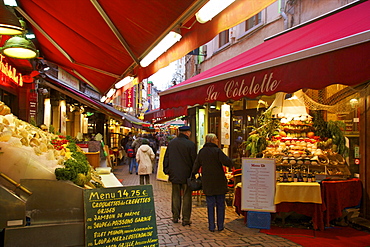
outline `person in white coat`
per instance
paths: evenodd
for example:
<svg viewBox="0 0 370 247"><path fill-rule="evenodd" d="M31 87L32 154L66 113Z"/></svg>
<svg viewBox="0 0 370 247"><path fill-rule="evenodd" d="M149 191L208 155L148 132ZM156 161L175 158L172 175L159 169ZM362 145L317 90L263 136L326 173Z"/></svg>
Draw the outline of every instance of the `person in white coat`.
<svg viewBox="0 0 370 247"><path fill-rule="evenodd" d="M149 144L149 140L143 138L142 140L142 144L138 149L136 155L136 159L139 165L138 168L138 173L140 176L140 185L144 185L144 180L146 180L146 184L149 184L150 182L149 174L151 174L153 168L152 164L152 160L154 160L155 156L155 155L152 149L148 144Z"/></svg>

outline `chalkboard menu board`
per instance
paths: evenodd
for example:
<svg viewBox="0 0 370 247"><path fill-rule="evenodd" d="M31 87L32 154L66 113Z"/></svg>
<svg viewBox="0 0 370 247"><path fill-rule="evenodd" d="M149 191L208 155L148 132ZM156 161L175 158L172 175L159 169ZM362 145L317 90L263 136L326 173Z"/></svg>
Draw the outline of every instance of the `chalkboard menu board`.
<svg viewBox="0 0 370 247"><path fill-rule="evenodd" d="M159 246L158 241L156 219L154 204L152 185L141 185L139 186L133 186L110 188L88 189L84 190L85 227L85 246L106 246L117 247L140 246Z"/></svg>

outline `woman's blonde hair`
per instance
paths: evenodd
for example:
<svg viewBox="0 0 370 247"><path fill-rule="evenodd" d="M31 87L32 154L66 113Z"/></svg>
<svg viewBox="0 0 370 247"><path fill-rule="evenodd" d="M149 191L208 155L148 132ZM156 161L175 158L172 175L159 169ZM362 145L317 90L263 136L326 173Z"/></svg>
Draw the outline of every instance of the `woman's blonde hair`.
<svg viewBox="0 0 370 247"><path fill-rule="evenodd" d="M210 133L206 135L205 139L206 143L210 143L211 142L218 137L214 134L212 133Z"/></svg>

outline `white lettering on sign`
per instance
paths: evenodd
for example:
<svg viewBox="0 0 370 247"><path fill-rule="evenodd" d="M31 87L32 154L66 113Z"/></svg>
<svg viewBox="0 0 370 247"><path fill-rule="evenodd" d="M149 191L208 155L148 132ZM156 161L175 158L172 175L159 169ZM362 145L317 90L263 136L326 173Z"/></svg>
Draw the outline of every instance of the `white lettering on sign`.
<svg viewBox="0 0 370 247"><path fill-rule="evenodd" d="M273 79L273 73L265 74L261 82L256 82L256 77L254 76L249 84L245 83L244 79L240 81L234 80L230 80L225 83L224 90L227 98L233 98L266 93L275 91L281 82L280 80ZM215 90L215 85L210 85L207 89L206 93L207 93L206 101L216 101L221 93Z"/></svg>
<svg viewBox="0 0 370 247"><path fill-rule="evenodd" d="M12 68L12 66L7 63L4 63L3 60L5 57L2 55L0 55L0 69L3 74L9 78L13 80L14 83L20 86L23 86L23 80L22 75L21 73L17 73L16 68Z"/></svg>
<svg viewBox="0 0 370 247"><path fill-rule="evenodd" d="M79 85L79 80L64 70L60 67L58 65L58 80L59 80L68 85L78 90L80 90Z"/></svg>
<svg viewBox="0 0 370 247"><path fill-rule="evenodd" d="M225 85L224 89L227 97L229 98L245 96L249 95L253 95L261 93L267 93L276 90L281 81L273 80L272 81L273 75L273 73L270 73L269 78L267 74L265 74L261 83L255 82L255 77L253 77L251 82L249 85L245 84L244 80L240 81L242 82L232 80L228 81Z"/></svg>
<svg viewBox="0 0 370 247"><path fill-rule="evenodd" d="M210 85L207 89L207 96L205 100L208 101L216 101L220 93L219 92L215 92L214 89L214 85Z"/></svg>

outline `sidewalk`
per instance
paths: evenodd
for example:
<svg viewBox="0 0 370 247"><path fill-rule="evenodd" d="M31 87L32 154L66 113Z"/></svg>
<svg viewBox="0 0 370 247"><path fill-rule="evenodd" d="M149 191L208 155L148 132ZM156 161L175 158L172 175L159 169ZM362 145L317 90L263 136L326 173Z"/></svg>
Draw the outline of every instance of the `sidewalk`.
<svg viewBox="0 0 370 247"><path fill-rule="evenodd" d="M176 224L171 221L171 183L157 180L155 174L151 174L150 181L153 187L154 199L157 218L157 229L160 246L187 246L191 247L224 246L236 247L251 246L300 246L286 239L276 236L260 233L259 229L249 228L245 226L243 217L236 214L233 207L228 206L226 210L225 225L225 230L221 232L210 232L208 229L206 205L204 196L199 201L197 197L193 197L192 222L192 226L182 226L181 222ZM128 165L120 165L113 168L114 173L117 178L122 180L122 184L128 186L135 185L139 185L139 176L135 174L129 174L128 169Z"/></svg>

